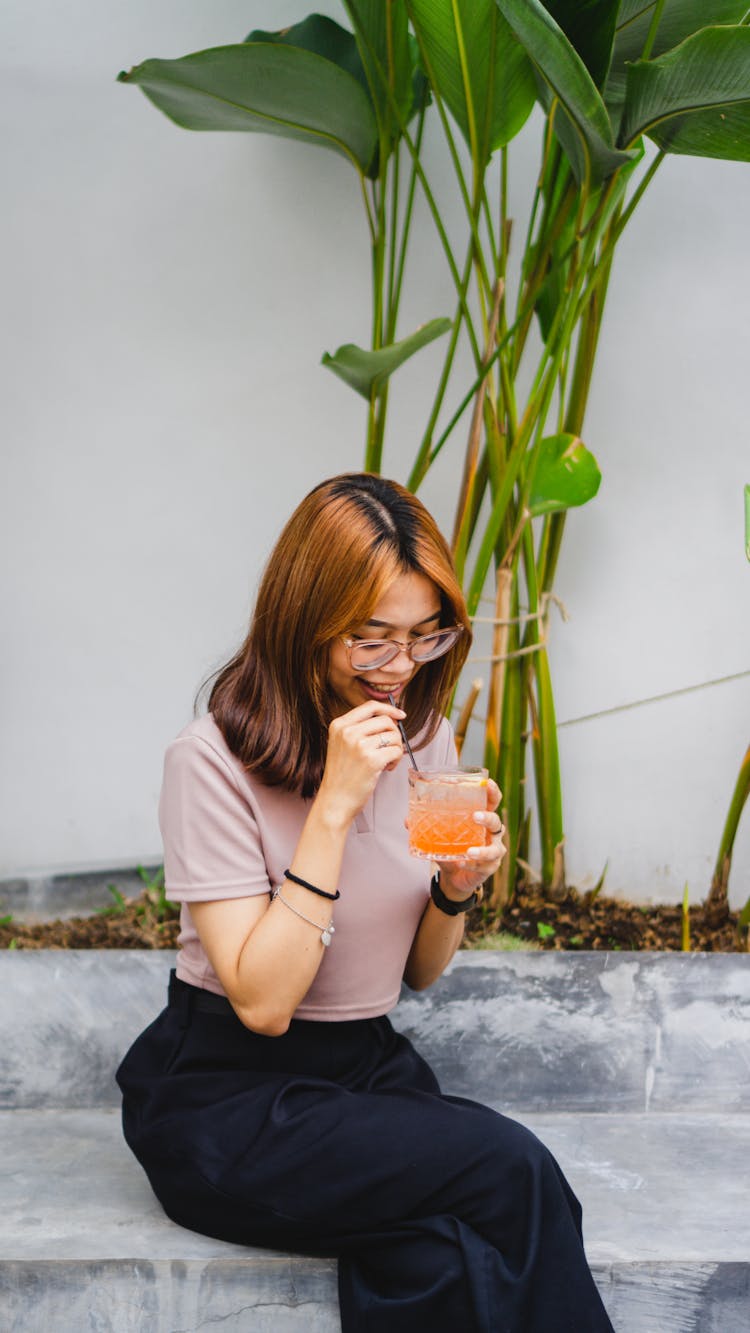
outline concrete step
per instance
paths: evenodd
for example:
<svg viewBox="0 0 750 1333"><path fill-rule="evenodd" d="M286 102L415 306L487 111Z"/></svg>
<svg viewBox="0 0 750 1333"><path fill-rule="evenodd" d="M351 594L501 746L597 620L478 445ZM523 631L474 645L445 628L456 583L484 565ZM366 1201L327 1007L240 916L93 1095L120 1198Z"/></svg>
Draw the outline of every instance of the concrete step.
<svg viewBox="0 0 750 1333"><path fill-rule="evenodd" d="M418 995L406 991L392 1017L433 1066L444 1090L517 1111L708 1111L750 1112L750 955L495 953L462 951L436 985ZM136 1035L165 1004L167 976L176 955L166 951L0 951L0 1109L116 1105L118 1097L113 1070Z"/></svg>
<svg viewBox="0 0 750 1333"><path fill-rule="evenodd" d="M81 1333L168 1333L220 1324L223 1333L332 1333L339 1329L334 1262L232 1246L184 1230L166 1219L122 1139L118 1112L112 1109L48 1110L0 1112L0 1327L10 1333ZM518 1116L553 1150L583 1203L587 1253L617 1333L746 1333L750 1324L750 1211L747 1207L747 1162L750 1155L750 1119L740 1114L530 1113Z"/></svg>
<svg viewBox="0 0 750 1333"><path fill-rule="evenodd" d="M747 1333L750 1328L750 1228L746 1186L750 1144L750 957L737 955L557 954L460 953L435 987L419 995L405 993L393 1017L433 1065L445 1091L476 1098L534 1128L559 1159L582 1201L589 1256L617 1333ZM120 1136L114 1069L132 1040L162 1007L173 954L146 952L4 952L0 960L0 1333L175 1333L218 1325L224 1333L330 1333L339 1329L334 1263L219 1244L178 1228L165 1219Z"/></svg>

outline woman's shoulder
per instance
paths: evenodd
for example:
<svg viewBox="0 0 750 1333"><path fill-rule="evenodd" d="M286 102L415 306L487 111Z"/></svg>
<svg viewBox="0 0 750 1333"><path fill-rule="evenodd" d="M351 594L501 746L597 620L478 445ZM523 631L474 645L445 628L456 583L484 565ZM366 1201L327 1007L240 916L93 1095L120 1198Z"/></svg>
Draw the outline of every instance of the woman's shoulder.
<svg viewBox="0 0 750 1333"><path fill-rule="evenodd" d="M201 716L193 718L178 734L172 743L173 744L186 740L196 740L227 755L231 754L225 739L214 718L212 713L207 713Z"/></svg>
<svg viewBox="0 0 750 1333"><path fill-rule="evenodd" d="M202 770L206 768L218 769L232 775L235 780L239 777L247 778L243 765L230 749L212 714L208 713L194 719L184 727L167 747L165 761L167 769L176 767Z"/></svg>

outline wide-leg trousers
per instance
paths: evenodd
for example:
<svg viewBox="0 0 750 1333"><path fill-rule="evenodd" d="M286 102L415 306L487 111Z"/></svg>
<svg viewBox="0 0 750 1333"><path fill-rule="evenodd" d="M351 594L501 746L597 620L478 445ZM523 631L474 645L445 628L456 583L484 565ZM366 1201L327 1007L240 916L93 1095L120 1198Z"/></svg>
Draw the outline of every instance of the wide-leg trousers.
<svg viewBox="0 0 750 1333"><path fill-rule="evenodd" d="M190 1229L235 1243L338 1257L341 1318L344 1333L601 1333L613 1332L584 1256L580 1208L558 1164L541 1142L520 1124L470 1100L442 1095L430 1067L385 1018L329 1023L294 1020L284 1036L266 1037L247 1030L226 1003L171 977L169 1005L135 1042L119 1067L125 1137L170 1219Z"/></svg>

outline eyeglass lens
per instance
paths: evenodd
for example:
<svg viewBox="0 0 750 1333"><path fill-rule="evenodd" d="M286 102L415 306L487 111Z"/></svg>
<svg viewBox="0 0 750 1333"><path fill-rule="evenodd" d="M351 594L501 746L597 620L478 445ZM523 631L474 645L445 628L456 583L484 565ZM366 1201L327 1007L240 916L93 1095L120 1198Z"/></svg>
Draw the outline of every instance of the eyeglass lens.
<svg viewBox="0 0 750 1333"><path fill-rule="evenodd" d="M364 670L384 665L395 658L402 649L402 645L394 641L384 640L355 641L350 647L350 657L353 669ZM406 648L414 662L422 663L440 657L450 650L458 637L459 631L456 627L418 637Z"/></svg>

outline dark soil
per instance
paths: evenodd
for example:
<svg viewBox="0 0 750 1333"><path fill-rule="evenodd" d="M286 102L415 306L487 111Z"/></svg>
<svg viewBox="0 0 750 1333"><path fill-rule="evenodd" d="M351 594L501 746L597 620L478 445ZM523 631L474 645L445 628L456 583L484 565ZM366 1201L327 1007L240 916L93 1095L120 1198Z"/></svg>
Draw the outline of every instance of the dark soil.
<svg viewBox="0 0 750 1333"><path fill-rule="evenodd" d="M495 925L488 921L486 909L478 908L469 922L467 943L500 929L549 950L682 950L682 905L638 905L601 895L580 894L571 888L561 901L552 901L539 889L521 888ZM131 949L141 948L172 949L177 945L178 911L169 904L154 905L146 890L138 899L124 899L122 903L87 917L29 925L7 920L0 922L0 948ZM748 950L748 931L740 932L737 912L715 911L703 905L689 908L690 950L732 952Z"/></svg>
<svg viewBox="0 0 750 1333"><path fill-rule="evenodd" d="M679 951L683 949L683 913L681 904L636 904L599 894L581 894L569 888L561 901L551 901L542 888L520 888L511 903L506 907L498 924L498 928L549 949L564 950L628 950ZM739 913L702 904L689 908L689 950L703 952L736 952L748 949L748 932L739 928Z"/></svg>

